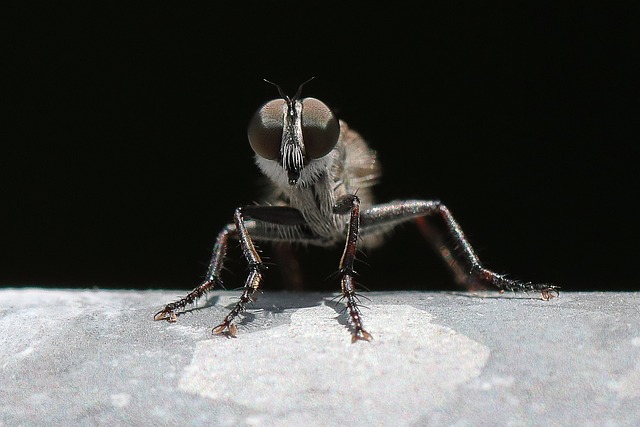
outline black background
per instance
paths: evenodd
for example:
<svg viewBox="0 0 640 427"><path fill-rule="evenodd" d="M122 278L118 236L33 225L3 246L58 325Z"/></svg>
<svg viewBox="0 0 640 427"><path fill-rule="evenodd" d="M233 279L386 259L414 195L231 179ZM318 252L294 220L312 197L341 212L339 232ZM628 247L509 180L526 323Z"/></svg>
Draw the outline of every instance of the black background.
<svg viewBox="0 0 640 427"><path fill-rule="evenodd" d="M191 289L203 276L217 231L230 220L234 207L262 199L245 127L255 109L278 94L263 78L277 82L290 94L311 75L317 78L305 87L304 94L322 99L377 149L385 171L377 199L436 198L450 207L487 266L525 280L557 282L566 289L640 289L637 278L638 76L637 13L622 3L575 7L501 6L426 3L418 7L343 6L323 4L222 6L213 1L203 8L192 3L139 7L95 3L63 7L54 3L22 8L9 17L15 25L5 31L8 50L3 68L11 75L3 80L6 129L3 133L0 280L2 286L122 287ZM362 255L361 282L371 289L446 289L453 285L441 262L410 225L399 230L383 248ZM336 271L340 250L302 251L310 289L336 289L339 284L327 276ZM247 267L233 248L227 287L240 286ZM282 281L270 278L264 289L277 289Z"/></svg>

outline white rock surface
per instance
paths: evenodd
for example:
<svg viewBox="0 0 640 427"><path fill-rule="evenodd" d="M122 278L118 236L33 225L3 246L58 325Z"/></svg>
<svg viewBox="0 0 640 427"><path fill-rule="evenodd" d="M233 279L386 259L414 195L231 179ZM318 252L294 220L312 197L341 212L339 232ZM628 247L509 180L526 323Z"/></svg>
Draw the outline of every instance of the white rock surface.
<svg viewBox="0 0 640 427"><path fill-rule="evenodd" d="M216 291L200 307L180 316L177 323L153 322L153 314L182 292L154 291L57 290L0 288L0 426L27 425L172 425L289 426L343 425L354 426L389 425L640 425L640 293L561 293L560 298L545 302L532 295L512 295L422 292L368 293L363 315L365 327L375 339L352 344L346 318L330 294L265 293L247 312L236 339L211 335L211 328L220 322L239 293Z"/></svg>

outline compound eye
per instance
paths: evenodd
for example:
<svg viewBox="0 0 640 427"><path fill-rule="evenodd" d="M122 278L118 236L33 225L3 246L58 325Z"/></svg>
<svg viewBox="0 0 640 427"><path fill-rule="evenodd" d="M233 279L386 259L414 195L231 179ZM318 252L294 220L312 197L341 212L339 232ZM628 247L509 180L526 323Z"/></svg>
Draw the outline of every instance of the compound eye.
<svg viewBox="0 0 640 427"><path fill-rule="evenodd" d="M286 111L286 101L282 99L278 99L267 102L254 114L249 124L247 133L250 145L254 152L265 159L272 160L278 158L281 144L283 129L283 122Z"/></svg>
<svg viewBox="0 0 640 427"><path fill-rule="evenodd" d="M339 122L327 105L315 98L306 98L302 100L302 113L301 120L303 137L306 155L313 159L317 159L326 155L336 146L340 131Z"/></svg>

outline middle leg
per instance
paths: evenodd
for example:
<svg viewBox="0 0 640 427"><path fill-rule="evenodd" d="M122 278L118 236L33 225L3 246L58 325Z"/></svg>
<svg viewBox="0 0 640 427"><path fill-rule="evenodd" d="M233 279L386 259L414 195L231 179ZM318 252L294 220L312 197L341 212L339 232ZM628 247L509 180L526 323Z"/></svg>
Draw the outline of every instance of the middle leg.
<svg viewBox="0 0 640 427"><path fill-rule="evenodd" d="M463 232L461 228L446 206L437 201L407 200L377 205L363 212L362 217L363 232L373 233L386 231L401 223L420 218L429 217L436 217L444 222L446 237L433 232L428 235L456 277L457 281L469 285L474 285L475 283L488 284L501 290L522 291L540 291L542 299L547 300L556 296L558 287L553 284L524 282L509 279L484 267ZM451 247L446 242L447 238L452 239L455 247Z"/></svg>

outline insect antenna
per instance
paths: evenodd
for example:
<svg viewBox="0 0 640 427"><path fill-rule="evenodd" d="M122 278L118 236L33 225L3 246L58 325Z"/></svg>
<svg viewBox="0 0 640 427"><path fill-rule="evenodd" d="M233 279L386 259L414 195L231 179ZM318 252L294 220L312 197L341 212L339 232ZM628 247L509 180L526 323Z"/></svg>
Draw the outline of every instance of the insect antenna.
<svg viewBox="0 0 640 427"><path fill-rule="evenodd" d="M288 101L290 101L290 98L285 94L283 90L278 84L263 78L264 81L275 86L276 87L278 91L280 96L284 99Z"/></svg>
<svg viewBox="0 0 640 427"><path fill-rule="evenodd" d="M312 76L312 77L300 84L300 85L296 93L292 99L293 101L297 100L300 96L301 95L303 86L310 82L311 81L316 77L314 76Z"/></svg>
<svg viewBox="0 0 640 427"><path fill-rule="evenodd" d="M302 88L309 82L315 78L315 76L312 76L312 77L308 79L299 85L298 89L295 95L291 98L287 95L285 93L281 87L278 84L263 78L264 81L275 86L277 88L278 92L281 97L289 102L296 101L300 96L302 92Z"/></svg>

